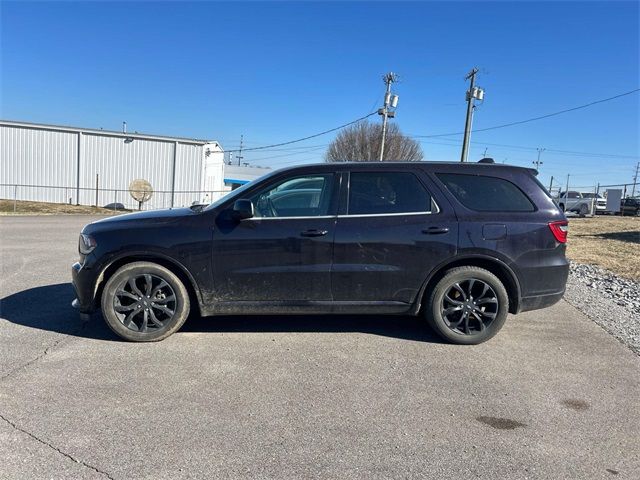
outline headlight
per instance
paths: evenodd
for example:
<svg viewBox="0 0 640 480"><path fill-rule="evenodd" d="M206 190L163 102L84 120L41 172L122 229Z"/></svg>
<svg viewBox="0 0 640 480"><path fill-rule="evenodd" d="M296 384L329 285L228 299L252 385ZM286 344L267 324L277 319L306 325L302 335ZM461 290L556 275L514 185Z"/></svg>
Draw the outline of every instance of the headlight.
<svg viewBox="0 0 640 480"><path fill-rule="evenodd" d="M84 255L88 255L96 248L97 244L96 240L92 236L85 234L81 233L79 239L79 252Z"/></svg>

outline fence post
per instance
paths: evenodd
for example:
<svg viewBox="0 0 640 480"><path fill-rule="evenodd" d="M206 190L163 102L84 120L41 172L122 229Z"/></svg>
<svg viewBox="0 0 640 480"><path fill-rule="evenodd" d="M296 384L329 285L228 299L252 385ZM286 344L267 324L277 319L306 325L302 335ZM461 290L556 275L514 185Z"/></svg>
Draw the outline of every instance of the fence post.
<svg viewBox="0 0 640 480"><path fill-rule="evenodd" d="M76 178L76 205L80 205L80 171L82 154L81 147L82 141L81 137L83 132L78 132L77 141L77 155Z"/></svg>
<svg viewBox="0 0 640 480"><path fill-rule="evenodd" d="M14 185L14 213L16 213L17 207L17 185Z"/></svg>
<svg viewBox="0 0 640 480"><path fill-rule="evenodd" d="M95 197L95 206L98 207L99 203L98 199L99 183L99 175L100 174L96 173L96 178Z"/></svg>
<svg viewBox="0 0 640 480"><path fill-rule="evenodd" d="M178 148L178 142L176 141L174 142L173 157L172 168L171 185L170 208L174 208L175 181L176 173L177 152Z"/></svg>

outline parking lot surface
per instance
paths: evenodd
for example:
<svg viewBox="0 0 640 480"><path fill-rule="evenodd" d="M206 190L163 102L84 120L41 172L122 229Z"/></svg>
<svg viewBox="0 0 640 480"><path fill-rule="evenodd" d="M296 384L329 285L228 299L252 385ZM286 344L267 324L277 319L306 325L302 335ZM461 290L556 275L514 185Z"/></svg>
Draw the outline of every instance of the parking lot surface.
<svg viewBox="0 0 640 480"><path fill-rule="evenodd" d="M71 306L70 264L77 258L77 235L90 216L35 216L31 217L0 217L0 479L48 478L174 479L179 478L488 478L640 478L640 358L564 301L550 309L509 317L505 328L490 342L469 348L441 343L418 317L231 317L190 319L181 332L157 344L133 344L119 341L98 316L83 324Z"/></svg>

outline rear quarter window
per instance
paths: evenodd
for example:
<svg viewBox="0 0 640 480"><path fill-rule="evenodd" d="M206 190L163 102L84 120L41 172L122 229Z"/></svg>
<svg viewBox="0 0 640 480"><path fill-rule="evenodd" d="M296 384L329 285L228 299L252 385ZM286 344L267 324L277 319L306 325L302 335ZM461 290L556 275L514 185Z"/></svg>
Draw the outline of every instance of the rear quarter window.
<svg viewBox="0 0 640 480"><path fill-rule="evenodd" d="M444 184L449 191L467 208L477 211L500 212L530 212L535 211L535 206L519 187L507 180L497 177L462 174L439 173L435 174Z"/></svg>

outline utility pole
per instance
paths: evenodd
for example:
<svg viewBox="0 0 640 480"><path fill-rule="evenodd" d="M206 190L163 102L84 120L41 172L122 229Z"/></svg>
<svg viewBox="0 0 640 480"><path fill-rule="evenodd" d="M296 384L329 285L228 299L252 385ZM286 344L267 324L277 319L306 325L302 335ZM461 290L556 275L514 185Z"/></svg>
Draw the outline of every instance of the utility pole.
<svg viewBox="0 0 640 480"><path fill-rule="evenodd" d="M467 108L464 136L461 157L461 162L465 162L467 161L469 146L474 106L474 100L483 100L484 96L484 90L475 86L475 78L479 70L474 67L465 78L465 80L470 80L470 87L466 94Z"/></svg>
<svg viewBox="0 0 640 480"><path fill-rule="evenodd" d="M547 149L544 148L537 148L538 155L536 161L532 162L536 167L536 171L539 171L539 166L544 163L541 161L540 160L541 153Z"/></svg>
<svg viewBox="0 0 640 480"><path fill-rule="evenodd" d="M384 100L384 104L382 108L378 110L378 114L383 116L382 134L381 141L379 161L383 161L384 157L384 152L386 137L387 122L389 118L393 118L395 115L395 111L389 109L389 107L395 108L397 105L398 99L397 95L391 95L391 85L398 81L398 77L394 72L389 72L382 77L386 85L386 90Z"/></svg>
<svg viewBox="0 0 640 480"><path fill-rule="evenodd" d="M567 174L566 186L565 195L568 195L569 185L570 174Z"/></svg>
<svg viewBox="0 0 640 480"><path fill-rule="evenodd" d="M238 162L238 166L240 166L242 161L244 157L242 156L243 144L243 135L241 135L239 151L237 157Z"/></svg>
<svg viewBox="0 0 640 480"><path fill-rule="evenodd" d="M635 189L638 178L640 167L640 162L638 162L636 166L635 173L633 179L633 183L631 197L634 197L635 193Z"/></svg>

